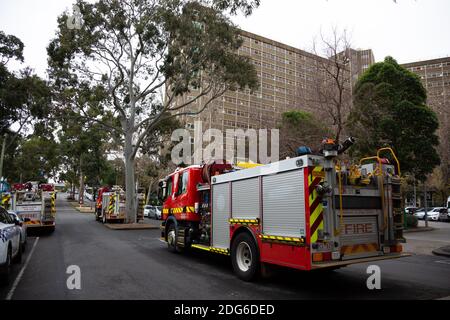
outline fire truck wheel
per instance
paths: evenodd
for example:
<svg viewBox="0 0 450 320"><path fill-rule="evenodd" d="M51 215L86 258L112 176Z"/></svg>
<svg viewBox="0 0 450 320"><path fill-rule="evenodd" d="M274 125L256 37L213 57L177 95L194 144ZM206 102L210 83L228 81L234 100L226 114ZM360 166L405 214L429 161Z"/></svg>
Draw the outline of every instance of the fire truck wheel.
<svg viewBox="0 0 450 320"><path fill-rule="evenodd" d="M168 247L169 251L176 253L181 253L182 251L180 247L176 245L177 239L175 224L171 223L168 228L167 235L167 239Z"/></svg>
<svg viewBox="0 0 450 320"><path fill-rule="evenodd" d="M259 274L260 267L259 258L259 254L255 243L251 235L245 232L238 235L232 243L231 254L232 263L234 271L239 278L245 281L251 281L255 279Z"/></svg>

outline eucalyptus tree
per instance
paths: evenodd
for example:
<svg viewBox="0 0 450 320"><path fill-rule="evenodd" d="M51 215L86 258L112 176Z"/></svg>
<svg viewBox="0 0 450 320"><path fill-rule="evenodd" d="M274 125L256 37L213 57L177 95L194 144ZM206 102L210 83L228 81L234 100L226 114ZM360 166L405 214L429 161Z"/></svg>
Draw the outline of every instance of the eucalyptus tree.
<svg viewBox="0 0 450 320"><path fill-rule="evenodd" d="M74 16L65 11L58 19L58 29L55 37L48 46L49 72L58 97L56 101L62 109L69 108L84 117L102 124L121 145L126 169L126 207L128 223L136 220L135 159L143 142L153 134L159 123L172 117L189 114L196 115L205 109L228 89L253 89L257 87L258 81L256 72L248 58L237 55L237 49L243 44L237 29L230 20L230 15L241 13L248 16L259 4L259 0L102 0L94 3L78 0L74 7ZM195 112L188 106L198 102L202 105Z"/></svg>

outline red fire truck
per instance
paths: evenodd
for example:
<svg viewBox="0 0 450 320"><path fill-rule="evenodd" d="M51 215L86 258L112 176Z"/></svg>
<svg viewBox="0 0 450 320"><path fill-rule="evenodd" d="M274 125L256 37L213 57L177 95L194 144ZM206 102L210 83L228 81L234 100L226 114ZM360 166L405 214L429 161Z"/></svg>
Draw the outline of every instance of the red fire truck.
<svg viewBox="0 0 450 320"><path fill-rule="evenodd" d="M17 183L13 185L11 192L3 194L2 204L6 209L14 211L24 220L28 228L33 228L46 229L54 232L56 224L56 194L53 184L40 184L36 182L28 182L26 183Z"/></svg>
<svg viewBox="0 0 450 320"><path fill-rule="evenodd" d="M96 221L102 221L103 215L103 209L102 211L103 203L103 194L111 191L111 188L108 186L104 186L99 189L98 192L96 200L96 202L95 217Z"/></svg>
<svg viewBox="0 0 450 320"><path fill-rule="evenodd" d="M187 248L194 248L231 256L233 268L239 278L249 281L255 278L264 264L284 266L301 270L334 269L353 264L402 257L403 227L403 213L400 192L400 168L392 149L381 149L376 156L363 159L360 164L346 167L340 164L338 156L354 143L351 139L341 144L326 139L319 155L307 153L297 157L263 166L240 170L228 164L213 163L180 168L160 182L161 197L164 202L161 235L172 252L180 252ZM396 166L381 156L388 151Z"/></svg>

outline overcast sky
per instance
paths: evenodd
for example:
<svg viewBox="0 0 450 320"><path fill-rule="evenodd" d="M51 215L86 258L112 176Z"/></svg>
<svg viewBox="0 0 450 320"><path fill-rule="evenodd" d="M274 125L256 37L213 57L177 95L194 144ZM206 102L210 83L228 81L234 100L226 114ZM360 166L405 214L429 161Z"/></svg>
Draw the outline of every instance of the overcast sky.
<svg viewBox="0 0 450 320"><path fill-rule="evenodd" d="M261 0L262 4L249 18L236 17L232 19L243 29L301 49L311 49L313 39L321 32L327 35L333 26L348 30L351 35L351 43L354 48L372 48L378 62L389 54L402 63L450 56L450 0L397 0L397 4L390 0ZM0 29L7 34L14 34L25 43L25 64L35 69L39 75L44 76L47 64L46 47L55 33L57 16L72 6L73 0L0 0Z"/></svg>

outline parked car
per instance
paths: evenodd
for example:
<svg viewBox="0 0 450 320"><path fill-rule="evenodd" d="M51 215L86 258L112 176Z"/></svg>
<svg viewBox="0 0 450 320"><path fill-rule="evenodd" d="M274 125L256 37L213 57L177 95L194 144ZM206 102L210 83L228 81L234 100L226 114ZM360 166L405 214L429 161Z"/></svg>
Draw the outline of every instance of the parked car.
<svg viewBox="0 0 450 320"><path fill-rule="evenodd" d="M7 284L9 281L11 270L11 266L12 262L20 263L22 258L22 253L20 244L21 242L21 233L20 229L14 220L4 208L0 207L0 280L3 284Z"/></svg>
<svg viewBox="0 0 450 320"><path fill-rule="evenodd" d="M439 221L450 221L450 208L442 208L439 212Z"/></svg>
<svg viewBox="0 0 450 320"><path fill-rule="evenodd" d="M161 219L161 215L162 207L160 206L146 205L144 208L144 216L146 217L153 218L159 220Z"/></svg>
<svg viewBox="0 0 450 320"><path fill-rule="evenodd" d="M149 217L150 212L150 208L153 206L149 205L145 205L144 208L144 217Z"/></svg>
<svg viewBox="0 0 450 320"><path fill-rule="evenodd" d="M440 207L436 207L438 208L430 208L427 212L428 221L429 220L438 221L439 217L439 213L440 209L443 209ZM418 219L423 220L424 220L425 216L425 211L423 210L424 211L419 211L414 213L414 214Z"/></svg>
<svg viewBox="0 0 450 320"><path fill-rule="evenodd" d="M413 214L418 211L419 208L413 207L405 207L405 213L408 214Z"/></svg>
<svg viewBox="0 0 450 320"><path fill-rule="evenodd" d="M16 212L12 211L8 211L9 215L14 219L15 224L19 226L21 234L21 247L22 253L25 252L27 241L27 224L24 222L27 222L31 220L28 218L22 219Z"/></svg>
<svg viewBox="0 0 450 320"><path fill-rule="evenodd" d="M85 196L89 201L93 201L94 199L94 195L90 193L86 192L85 195Z"/></svg>

